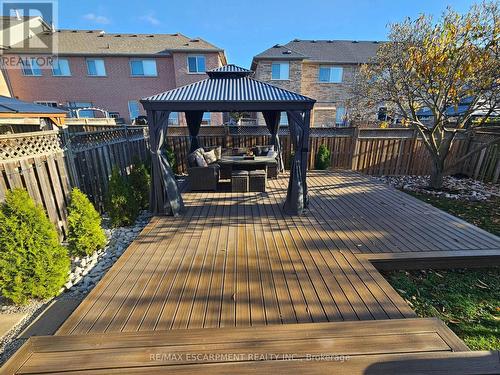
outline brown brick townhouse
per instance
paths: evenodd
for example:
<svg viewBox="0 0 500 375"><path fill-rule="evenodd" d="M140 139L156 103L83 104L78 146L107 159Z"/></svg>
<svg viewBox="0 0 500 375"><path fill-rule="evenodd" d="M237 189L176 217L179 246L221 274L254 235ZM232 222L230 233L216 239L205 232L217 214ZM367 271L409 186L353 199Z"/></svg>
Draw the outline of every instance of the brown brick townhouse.
<svg viewBox="0 0 500 375"><path fill-rule="evenodd" d="M363 63L367 63L376 53L380 43L376 41L313 40L294 40L284 45L276 45L255 56L252 62L252 68L255 72L256 78L299 93L317 100L312 116L312 126L342 126L345 122L346 104L349 94L348 85L352 84L355 73ZM282 116L282 123L286 123L286 117Z"/></svg>
<svg viewBox="0 0 500 375"><path fill-rule="evenodd" d="M139 100L144 97L207 78L205 71L226 64L226 58L223 50L200 38L191 38L179 33L169 34L112 34L99 30L62 30L52 31L48 26L41 28L39 39L51 37L53 33L57 33L57 58L52 67L38 66L36 58L30 60L30 56L40 56L32 50L13 47L3 48L3 56L23 56L27 62L21 69L3 68L4 77L11 95L20 99L54 106L65 107L71 110L87 107L97 107L109 112L112 117L123 118L128 122L143 113ZM205 113L204 124L220 124L222 120L222 113ZM184 123L183 117L176 113L170 116L173 123ZM94 117L93 111L79 111L80 116Z"/></svg>

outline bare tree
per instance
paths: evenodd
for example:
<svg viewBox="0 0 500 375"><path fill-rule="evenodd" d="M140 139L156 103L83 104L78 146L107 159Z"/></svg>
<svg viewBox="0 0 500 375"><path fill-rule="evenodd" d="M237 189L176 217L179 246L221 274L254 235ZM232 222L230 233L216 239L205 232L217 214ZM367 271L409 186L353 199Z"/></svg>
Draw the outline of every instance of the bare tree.
<svg viewBox="0 0 500 375"><path fill-rule="evenodd" d="M384 104L391 115L401 120L404 125L416 127L432 159L431 187L439 189L442 185L445 161L457 133L469 133L484 125L499 108L500 67L499 52L500 25L499 2L493 1L472 6L468 13L462 15L448 8L436 22L429 16L423 15L414 20L409 19L390 26L389 41L381 46L375 58L362 66L353 86L353 95L350 101L351 118L364 118L378 104ZM422 110L430 114L429 121L423 121Z"/></svg>

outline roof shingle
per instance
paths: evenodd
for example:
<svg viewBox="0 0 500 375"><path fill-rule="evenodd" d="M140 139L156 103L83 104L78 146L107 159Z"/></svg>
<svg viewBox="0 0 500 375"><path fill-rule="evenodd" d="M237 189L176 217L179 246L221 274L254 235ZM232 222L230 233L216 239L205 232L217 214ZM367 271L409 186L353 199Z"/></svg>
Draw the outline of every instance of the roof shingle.
<svg viewBox="0 0 500 375"><path fill-rule="evenodd" d="M223 50L204 40L199 38L190 38L179 33L171 34L109 34L99 30L60 30L55 33L58 54L77 55L167 55L171 52L191 52L200 51L223 52ZM14 45L9 49L11 53L38 53L32 48L25 50L20 46ZM39 35L41 41L52 37L52 32L46 32Z"/></svg>
<svg viewBox="0 0 500 375"><path fill-rule="evenodd" d="M336 40L294 40L282 46L278 45L268 49L254 57L255 60L262 59L301 59L322 62L345 63L365 63L375 56L379 47L384 42L372 41L358 41ZM289 51L289 53L284 52Z"/></svg>

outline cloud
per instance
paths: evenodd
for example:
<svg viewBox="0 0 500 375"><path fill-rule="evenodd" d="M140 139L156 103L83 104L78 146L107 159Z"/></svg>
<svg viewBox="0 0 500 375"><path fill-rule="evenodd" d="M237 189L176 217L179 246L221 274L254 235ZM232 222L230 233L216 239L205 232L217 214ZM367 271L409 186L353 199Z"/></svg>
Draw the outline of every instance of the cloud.
<svg viewBox="0 0 500 375"><path fill-rule="evenodd" d="M110 19L105 16L102 15L98 15L94 13L88 13L83 16L83 18L89 21L100 24L108 24L111 22Z"/></svg>
<svg viewBox="0 0 500 375"><path fill-rule="evenodd" d="M141 16L139 20L144 21L154 26L157 26L161 24L161 22L157 19L153 13L148 13L148 14Z"/></svg>

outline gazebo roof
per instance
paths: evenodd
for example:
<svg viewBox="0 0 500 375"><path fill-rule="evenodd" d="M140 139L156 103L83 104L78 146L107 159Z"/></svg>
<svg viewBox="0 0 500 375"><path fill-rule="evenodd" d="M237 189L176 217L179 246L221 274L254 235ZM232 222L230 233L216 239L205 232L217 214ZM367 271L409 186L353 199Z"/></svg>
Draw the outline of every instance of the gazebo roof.
<svg viewBox="0 0 500 375"><path fill-rule="evenodd" d="M251 78L252 71L233 65L227 65L207 72L209 78L148 97L142 99L141 102L146 109L155 110L185 111L192 110L215 111L230 111L241 110L245 111L278 110L304 110L313 108L315 100L297 93Z"/></svg>

